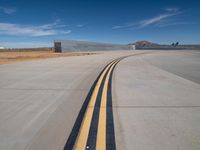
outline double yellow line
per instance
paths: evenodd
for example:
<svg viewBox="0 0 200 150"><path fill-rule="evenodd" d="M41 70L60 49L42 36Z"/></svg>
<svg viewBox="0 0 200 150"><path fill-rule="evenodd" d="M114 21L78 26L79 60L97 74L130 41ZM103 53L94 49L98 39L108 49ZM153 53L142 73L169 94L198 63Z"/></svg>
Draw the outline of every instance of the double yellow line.
<svg viewBox="0 0 200 150"><path fill-rule="evenodd" d="M98 127L97 131L96 148L94 149L101 150L106 150L106 120L107 98L107 94L109 81L111 74L112 70L113 70L115 65L121 60L119 59L117 59L109 64L104 70L100 76L97 82L93 91L83 119L78 135L75 142L74 149L77 150L81 150L90 149L90 148L87 144L90 128L92 120L93 112L94 114L95 105L100 88L101 84L102 84L103 80L105 80L103 86L102 94L101 96L101 100L99 112Z"/></svg>
<svg viewBox="0 0 200 150"><path fill-rule="evenodd" d="M135 55L142 55L148 52L144 52L142 53L134 54L121 57L113 61L106 66L102 72L95 81L88 94L83 104L75 122L71 132L64 147L64 150L73 150L71 149L80 150L91 150L95 149L100 150L107 150L105 149L115 150L116 148L115 140L114 125L113 113L112 106L111 86L112 72L117 63L121 60L127 57ZM147 53L152 53L151 51Z"/></svg>

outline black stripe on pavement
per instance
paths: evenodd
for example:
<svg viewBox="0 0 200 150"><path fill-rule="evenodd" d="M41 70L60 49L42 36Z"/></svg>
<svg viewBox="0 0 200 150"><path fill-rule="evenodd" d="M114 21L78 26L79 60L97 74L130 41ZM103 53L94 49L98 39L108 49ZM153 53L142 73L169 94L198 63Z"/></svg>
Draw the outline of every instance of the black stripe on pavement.
<svg viewBox="0 0 200 150"><path fill-rule="evenodd" d="M72 150L76 141L81 125L82 121L83 121L84 115L86 111L88 105L93 92L96 85L101 75L106 68L110 63L107 65L106 65L97 78L94 82L84 102L78 115L73 127L71 132L64 147L64 150ZM113 62L112 60L111 64Z"/></svg>
<svg viewBox="0 0 200 150"><path fill-rule="evenodd" d="M95 105L93 114L91 123L88 137L87 141L87 145L88 149L94 150L96 148L97 134L98 128L99 118L99 114L101 102L102 93L106 77L112 65L108 68L108 69L104 76L99 89Z"/></svg>
<svg viewBox="0 0 200 150"><path fill-rule="evenodd" d="M107 98L107 102L106 117L106 149L109 150L116 150L115 136L114 125L113 111L112 104L112 78L114 69L118 62L114 65L114 66L111 72L111 73L108 84Z"/></svg>

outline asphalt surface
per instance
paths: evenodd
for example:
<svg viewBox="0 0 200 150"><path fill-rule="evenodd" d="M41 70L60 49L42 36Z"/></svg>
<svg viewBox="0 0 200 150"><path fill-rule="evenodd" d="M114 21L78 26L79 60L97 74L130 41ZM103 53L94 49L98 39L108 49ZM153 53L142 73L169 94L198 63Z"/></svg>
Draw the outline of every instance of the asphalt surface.
<svg viewBox="0 0 200 150"><path fill-rule="evenodd" d="M112 82L112 95L114 119L115 136L117 149L133 149L142 150L146 149L151 150L159 149L174 150L180 149L187 150L200 150L200 84L200 53L196 51L169 51L165 52L161 51L130 51L122 52L109 52L95 55L47 59L13 64L0 65L0 149L13 149L17 150L28 149L49 149L47 150L63 149L70 134L77 116L88 93L93 83L99 74L106 65L113 60L120 57L133 54L135 55L122 60L118 63L114 71Z"/></svg>

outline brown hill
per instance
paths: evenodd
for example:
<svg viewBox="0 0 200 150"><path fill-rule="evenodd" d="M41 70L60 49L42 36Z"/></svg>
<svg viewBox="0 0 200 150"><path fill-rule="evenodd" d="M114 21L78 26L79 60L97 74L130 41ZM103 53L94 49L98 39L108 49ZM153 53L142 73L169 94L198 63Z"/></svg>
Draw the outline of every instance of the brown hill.
<svg viewBox="0 0 200 150"><path fill-rule="evenodd" d="M130 43L127 45L131 45L142 46L147 46L158 45L158 44L147 41L138 41L134 43Z"/></svg>

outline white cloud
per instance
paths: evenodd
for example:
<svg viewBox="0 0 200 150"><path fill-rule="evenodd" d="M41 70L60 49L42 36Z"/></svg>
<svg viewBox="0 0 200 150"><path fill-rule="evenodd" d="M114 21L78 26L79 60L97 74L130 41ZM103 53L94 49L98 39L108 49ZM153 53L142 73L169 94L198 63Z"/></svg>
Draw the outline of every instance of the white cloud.
<svg viewBox="0 0 200 150"><path fill-rule="evenodd" d="M112 29L117 29L126 28L130 28L135 26L139 24L137 23L128 23L130 24L121 25L113 26Z"/></svg>
<svg viewBox="0 0 200 150"><path fill-rule="evenodd" d="M144 27L149 25L158 23L163 20L171 17L179 14L179 12L175 12L175 13L162 14L151 18L149 19L144 20L139 23L140 27Z"/></svg>
<svg viewBox="0 0 200 150"><path fill-rule="evenodd" d="M14 7L6 7L0 6L0 12L2 12L6 14L11 14L15 12L16 12L16 8Z"/></svg>
<svg viewBox="0 0 200 150"><path fill-rule="evenodd" d="M61 31L62 34L69 34L73 31L70 30L66 30L68 31Z"/></svg>
<svg viewBox="0 0 200 150"><path fill-rule="evenodd" d="M164 9L169 12L175 12L179 11L179 8L174 7L171 7Z"/></svg>
<svg viewBox="0 0 200 150"><path fill-rule="evenodd" d="M142 28L152 25L156 25L163 21L167 21L167 19L168 19L183 13L184 12L182 12L177 8L168 8L164 10L166 11L165 12L151 18L139 21L140 22L136 22L129 24L114 26L111 28L114 29L131 28ZM172 24L176 25L175 23Z"/></svg>
<svg viewBox="0 0 200 150"><path fill-rule="evenodd" d="M71 33L71 30L66 30L68 31L63 30L64 27L66 27L66 25L59 24L57 20L56 22L48 24L41 25L37 26L31 25L22 25L18 24L4 23L0 23L0 34L5 35L9 35L26 36L45 36L61 34L67 34Z"/></svg>
<svg viewBox="0 0 200 150"><path fill-rule="evenodd" d="M76 26L76 27L81 28L87 25L85 24L79 24L77 25Z"/></svg>

